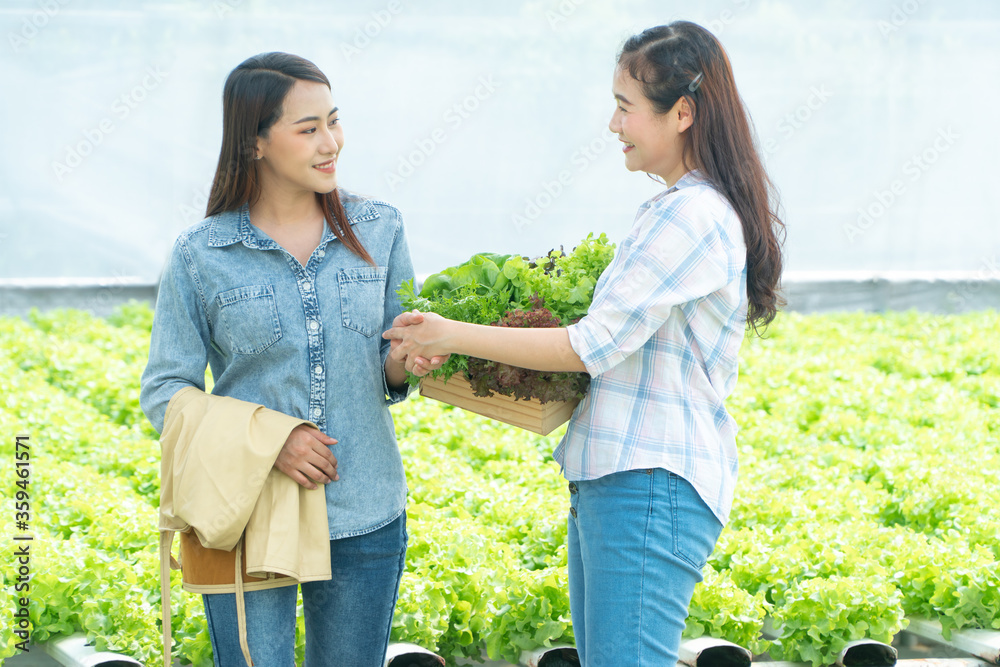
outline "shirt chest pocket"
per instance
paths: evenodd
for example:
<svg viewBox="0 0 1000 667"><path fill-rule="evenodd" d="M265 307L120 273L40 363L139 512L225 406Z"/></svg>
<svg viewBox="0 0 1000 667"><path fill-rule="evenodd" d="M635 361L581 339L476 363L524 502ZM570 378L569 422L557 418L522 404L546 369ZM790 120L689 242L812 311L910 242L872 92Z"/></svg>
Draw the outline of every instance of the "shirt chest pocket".
<svg viewBox="0 0 1000 667"><path fill-rule="evenodd" d="M272 285L252 285L233 289L220 293L216 297L216 303L219 308L220 330L226 338L233 353L249 355L260 354L280 339L282 335Z"/></svg>
<svg viewBox="0 0 1000 667"><path fill-rule="evenodd" d="M341 269L338 274L338 278L343 326L367 337L380 333L383 321L385 281L387 273L387 267L356 267Z"/></svg>

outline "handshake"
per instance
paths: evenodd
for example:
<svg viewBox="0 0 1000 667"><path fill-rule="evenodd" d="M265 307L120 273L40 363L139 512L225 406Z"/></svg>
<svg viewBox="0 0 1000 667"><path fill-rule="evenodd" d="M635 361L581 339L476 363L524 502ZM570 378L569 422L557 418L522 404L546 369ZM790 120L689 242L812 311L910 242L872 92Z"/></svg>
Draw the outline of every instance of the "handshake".
<svg viewBox="0 0 1000 667"><path fill-rule="evenodd" d="M439 368L449 359L451 351L447 337L449 326L457 324L434 313L424 313L414 310L402 313L395 318L390 329L383 333L381 337L391 341L391 351L389 359L403 365L405 370L419 377Z"/></svg>

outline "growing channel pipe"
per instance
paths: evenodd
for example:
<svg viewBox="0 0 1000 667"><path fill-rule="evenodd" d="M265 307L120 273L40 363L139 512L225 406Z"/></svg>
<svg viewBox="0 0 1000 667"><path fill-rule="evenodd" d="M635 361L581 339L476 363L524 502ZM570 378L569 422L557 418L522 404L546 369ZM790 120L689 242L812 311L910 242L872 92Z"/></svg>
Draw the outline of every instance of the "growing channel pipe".
<svg viewBox="0 0 1000 667"><path fill-rule="evenodd" d="M839 667L889 667L898 664L898 654L895 648L882 642L868 639L863 639L848 643L838 656L836 663Z"/></svg>
<svg viewBox="0 0 1000 667"><path fill-rule="evenodd" d="M942 658L908 659L900 660L895 663L896 667L996 667L996 665L986 662L979 658ZM753 662L753 667L812 667L811 663L804 663L781 661Z"/></svg>
<svg viewBox="0 0 1000 667"><path fill-rule="evenodd" d="M835 664L839 667L891 667L902 662L897 661L898 655L896 649L885 643L869 639L862 639L848 643L838 655ZM776 639L781 633L774 627L771 617L766 617L761 631L766 639ZM779 665L782 663L756 663L755 664Z"/></svg>
<svg viewBox="0 0 1000 667"><path fill-rule="evenodd" d="M45 643L40 647L59 663L68 667L125 667L142 666L137 660L127 656L110 652L97 651L92 645L88 645L85 634L80 633ZM396 643L389 646L386 657L385 667L441 667L446 663L443 658L426 649L412 644Z"/></svg>
<svg viewBox="0 0 1000 667"><path fill-rule="evenodd" d="M72 635L47 642L41 646L53 659L68 667L130 667L142 664L130 657L112 652L98 651L91 645L87 643L86 635L82 633Z"/></svg>
<svg viewBox="0 0 1000 667"><path fill-rule="evenodd" d="M951 634L951 639L945 639L942 634L942 628L940 622L928 619L908 617L909 624L905 631L917 636L964 651L994 664L1000 664L1000 632L992 630L954 630Z"/></svg>
<svg viewBox="0 0 1000 667"><path fill-rule="evenodd" d="M682 641L679 649L679 663L691 667L749 667L753 656L751 651L741 646L725 640L708 637L701 637Z"/></svg>
<svg viewBox="0 0 1000 667"><path fill-rule="evenodd" d="M446 664L444 658L418 645L407 643L394 643L389 645L386 656L385 667L441 667Z"/></svg>
<svg viewBox="0 0 1000 667"><path fill-rule="evenodd" d="M519 660L519 664L529 667L563 667L567 665L580 665L579 658L575 646L568 644L556 644L549 647L545 647L523 652Z"/></svg>
<svg viewBox="0 0 1000 667"><path fill-rule="evenodd" d="M684 640L679 648L679 663L688 667L749 667L752 660L752 652L745 648L725 640L707 637ZM519 662L526 667L561 667L565 665L579 665L579 659L575 646L563 644L523 652Z"/></svg>

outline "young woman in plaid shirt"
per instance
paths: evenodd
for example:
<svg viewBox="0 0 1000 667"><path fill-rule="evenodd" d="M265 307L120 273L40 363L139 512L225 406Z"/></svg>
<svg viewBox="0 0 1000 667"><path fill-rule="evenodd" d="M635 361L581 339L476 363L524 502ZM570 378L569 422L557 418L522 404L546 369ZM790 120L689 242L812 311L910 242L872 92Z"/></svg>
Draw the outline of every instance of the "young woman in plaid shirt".
<svg viewBox="0 0 1000 667"><path fill-rule="evenodd" d="M746 330L766 326L777 314L783 226L725 50L712 34L695 24L680 21L641 32L624 43L614 76L613 91L617 106L608 126L622 141L626 168L661 178L668 188L641 205L632 228L598 282L588 316L565 329L518 329L470 325L426 313L423 324L392 329L383 335L394 340L393 356L418 376L427 373L433 356L459 353L542 371L587 371L592 377L589 393L576 410L554 455L569 482L571 508L568 527L570 602L578 651L583 665L674 665L693 589L729 515L737 474L736 425L723 404L738 379L738 351Z"/></svg>

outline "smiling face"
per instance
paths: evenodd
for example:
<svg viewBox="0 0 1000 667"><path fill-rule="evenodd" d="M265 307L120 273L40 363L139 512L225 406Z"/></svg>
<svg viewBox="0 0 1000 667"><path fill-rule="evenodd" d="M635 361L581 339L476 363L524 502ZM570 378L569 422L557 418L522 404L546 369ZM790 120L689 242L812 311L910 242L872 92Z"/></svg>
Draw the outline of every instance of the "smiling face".
<svg viewBox="0 0 1000 667"><path fill-rule="evenodd" d="M658 114L642 92L641 83L620 68L616 68L612 89L617 105L609 124L609 129L616 134L623 143L626 167L631 171L641 171L660 176L668 185L672 185L690 169L684 165L683 157L687 139L686 130L691 126L692 118L686 99L682 96L667 114Z"/></svg>
<svg viewBox="0 0 1000 667"><path fill-rule="evenodd" d="M257 153L263 192L281 190L287 194L326 193L333 191L337 187L336 164L338 155L344 144L343 130L338 118L338 109L334 106L330 89L321 82L297 80L282 102L282 115L267 132L267 137L257 137Z"/></svg>

